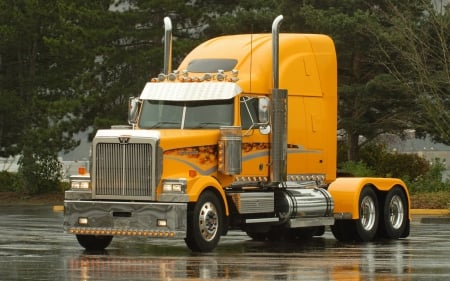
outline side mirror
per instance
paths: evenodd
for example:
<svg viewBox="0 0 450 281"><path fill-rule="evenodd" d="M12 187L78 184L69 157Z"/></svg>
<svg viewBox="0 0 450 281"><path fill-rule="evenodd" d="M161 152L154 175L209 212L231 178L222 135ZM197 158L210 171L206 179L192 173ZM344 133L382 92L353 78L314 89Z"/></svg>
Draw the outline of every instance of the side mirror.
<svg viewBox="0 0 450 281"><path fill-rule="evenodd" d="M266 97L260 97L258 100L258 121L260 125L259 129L261 134L266 135L264 134L269 134L271 130L269 123L270 119L270 99Z"/></svg>
<svg viewBox="0 0 450 281"><path fill-rule="evenodd" d="M128 108L128 123L131 125L136 124L139 110L140 106L140 101L138 98L134 97L130 97L129 99Z"/></svg>
<svg viewBox="0 0 450 281"><path fill-rule="evenodd" d="M270 102L269 98L265 97L262 97L258 99L258 122L264 124L268 124L269 122L269 114L270 116L269 108Z"/></svg>

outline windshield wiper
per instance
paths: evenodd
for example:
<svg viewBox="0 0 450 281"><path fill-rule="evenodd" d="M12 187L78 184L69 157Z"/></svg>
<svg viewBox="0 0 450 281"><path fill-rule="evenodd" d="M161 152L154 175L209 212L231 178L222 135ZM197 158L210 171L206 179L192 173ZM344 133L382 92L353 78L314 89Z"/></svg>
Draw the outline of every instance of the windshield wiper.
<svg viewBox="0 0 450 281"><path fill-rule="evenodd" d="M167 121L160 121L154 125L149 127L151 129L155 128L159 128L163 125L170 124L175 124L180 125L180 123L179 122Z"/></svg>
<svg viewBox="0 0 450 281"><path fill-rule="evenodd" d="M196 128L203 128L209 125L216 125L223 126L228 124L225 122L200 122Z"/></svg>

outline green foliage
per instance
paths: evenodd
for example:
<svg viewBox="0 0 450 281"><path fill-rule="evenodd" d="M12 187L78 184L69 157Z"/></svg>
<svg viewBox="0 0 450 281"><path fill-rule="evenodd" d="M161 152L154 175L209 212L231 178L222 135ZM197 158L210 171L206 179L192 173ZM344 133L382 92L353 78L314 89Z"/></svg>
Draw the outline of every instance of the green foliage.
<svg viewBox="0 0 450 281"><path fill-rule="evenodd" d="M417 132L427 133L434 141L450 144L450 105L448 97L450 93L450 69L448 55L450 51L450 5L444 3L449 1L433 1L427 0L399 1L389 0L384 3L385 9L374 10L379 28L371 31L378 42L379 55L373 58L381 65L385 65L385 70L406 87L411 96L409 100L414 101L417 105L412 123Z"/></svg>
<svg viewBox="0 0 450 281"><path fill-rule="evenodd" d="M442 175L446 168L444 164L439 159L435 159L431 165L423 158L415 154L400 154L387 152L384 145L377 144L365 146L361 152L361 162L346 161L340 165L343 172L349 173L355 176L368 176L401 178L407 185L411 193L429 192L446 191L450 191L450 180L442 181Z"/></svg>
<svg viewBox="0 0 450 281"><path fill-rule="evenodd" d="M348 173L354 176L362 176L389 177L400 178L408 182L415 182L419 181L423 184L422 179L431 177L438 178L440 181L442 171L435 170L435 166L430 166L426 160L416 154L401 154L388 152L383 144L372 144L370 145L366 145L361 151L361 159L359 162L349 161L344 161L339 165L342 172Z"/></svg>
<svg viewBox="0 0 450 281"><path fill-rule="evenodd" d="M439 159L435 159L435 161L431 165L429 170L424 174L412 180L406 179L405 182L409 188L410 192L415 193L431 192L444 191L450 191L450 181L448 180L443 181L442 178L443 171L445 171L445 166Z"/></svg>
<svg viewBox="0 0 450 281"><path fill-rule="evenodd" d="M377 144L369 144L362 148L361 154L361 158L370 168L374 170L375 174L380 177L393 177L407 179L415 179L424 174L429 170L429 163L423 158L415 154L406 154L392 153L387 151L384 145L375 143Z"/></svg>
<svg viewBox="0 0 450 281"><path fill-rule="evenodd" d="M329 34L335 41L338 59L339 93L339 128L346 131L346 156L339 152L339 159L362 160L365 166L359 162L348 168L363 173L372 171L381 176L404 176L414 179L426 172L423 163L412 156L404 156L372 151L372 156L358 150L366 143L359 141L362 135L368 142L385 132L400 134L405 127L412 127L420 131L432 133L435 140L448 141L448 111L449 77L448 57L450 13L435 13L429 0L394 1L318 0L248 0L238 1L200 0L196 1L156 0L62 0L54 1L32 0L0 1L0 157L23 154L20 176L27 191L51 190L59 176L59 169L55 162L58 152L72 149L78 143L72 139L73 134L91 127L95 130L125 123L128 96L138 96L148 78L161 73L163 62L163 16L170 15L174 28L173 59L174 69L189 50L205 39L224 34L270 32L272 20L280 13L286 17L281 27L282 32L309 32Z"/></svg>
<svg viewBox="0 0 450 281"><path fill-rule="evenodd" d="M18 174L20 178L22 192L29 194L47 193L52 192L57 192L61 190L62 170L62 165L59 160L51 155L32 155L28 158L23 155L19 161L20 166Z"/></svg>
<svg viewBox="0 0 450 281"><path fill-rule="evenodd" d="M0 192L8 192L6 191L12 192L19 191L20 189L19 178L17 174L16 173L12 173L5 171L0 171Z"/></svg>
<svg viewBox="0 0 450 281"><path fill-rule="evenodd" d="M381 176L388 177L393 177L415 179L419 177L428 171L429 165L425 159L421 157L416 154L399 154L387 153L377 166L377 174Z"/></svg>
<svg viewBox="0 0 450 281"><path fill-rule="evenodd" d="M371 177L375 175L375 173L372 169L367 166L367 164L361 161L357 162L352 161L348 161L341 164L340 170L341 172L346 174L350 176L359 177Z"/></svg>

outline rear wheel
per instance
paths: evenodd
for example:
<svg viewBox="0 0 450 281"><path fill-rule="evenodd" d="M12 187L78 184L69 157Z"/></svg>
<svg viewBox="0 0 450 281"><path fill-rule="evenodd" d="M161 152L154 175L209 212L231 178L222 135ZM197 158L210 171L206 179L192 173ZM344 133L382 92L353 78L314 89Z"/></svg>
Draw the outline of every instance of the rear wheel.
<svg viewBox="0 0 450 281"><path fill-rule="evenodd" d="M379 214L377 196L372 188L367 187L362 190L360 197L359 206L359 212L360 218L355 221L357 236L357 240L364 241L370 241L375 237L378 227Z"/></svg>
<svg viewBox="0 0 450 281"><path fill-rule="evenodd" d="M360 194L359 203L359 219L353 220L337 220L331 228L332 232L336 239L343 241L369 241L373 240L377 232L379 216L378 203L377 197L375 191L370 187L365 187Z"/></svg>
<svg viewBox="0 0 450 281"><path fill-rule="evenodd" d="M405 193L403 191L400 187L396 187L389 191L385 199L383 206L383 214L380 222L380 226L381 236L392 239L397 239L401 237L405 232L407 225L408 207Z"/></svg>
<svg viewBox="0 0 450 281"><path fill-rule="evenodd" d="M113 236L106 236L86 235L76 235L79 244L87 250L91 250L96 251L103 250L110 245L111 242L113 238Z"/></svg>
<svg viewBox="0 0 450 281"><path fill-rule="evenodd" d="M213 250L217 245L220 239L220 234L222 233L223 223L223 214L221 201L219 199L212 191L205 191L200 197L198 201L195 205L189 207L187 222L187 235L185 241L187 245L192 251L203 252L208 252Z"/></svg>
<svg viewBox="0 0 450 281"><path fill-rule="evenodd" d="M352 220L336 220L334 225L331 226L331 230L335 238L340 241L345 241L343 242L358 240L356 239L355 222Z"/></svg>

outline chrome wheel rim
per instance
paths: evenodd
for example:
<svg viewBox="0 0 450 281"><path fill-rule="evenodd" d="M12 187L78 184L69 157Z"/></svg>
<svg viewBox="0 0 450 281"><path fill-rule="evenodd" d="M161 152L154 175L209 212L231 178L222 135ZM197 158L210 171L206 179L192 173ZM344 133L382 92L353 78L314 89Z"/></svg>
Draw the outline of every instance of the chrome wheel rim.
<svg viewBox="0 0 450 281"><path fill-rule="evenodd" d="M402 200L400 196L396 195L392 197L392 198L389 205L389 219L391 224L394 229L398 229L402 226L404 218L404 208Z"/></svg>
<svg viewBox="0 0 450 281"><path fill-rule="evenodd" d="M219 220L218 219L218 215L217 210L214 205L209 202L206 202L202 207L200 211L199 218L199 222L200 232L205 241L209 241L213 240L217 233Z"/></svg>
<svg viewBox="0 0 450 281"><path fill-rule="evenodd" d="M372 230L375 224L376 216L376 209L374 200L371 197L368 196L364 197L361 203L360 216L360 221L363 228L367 231L368 231Z"/></svg>

